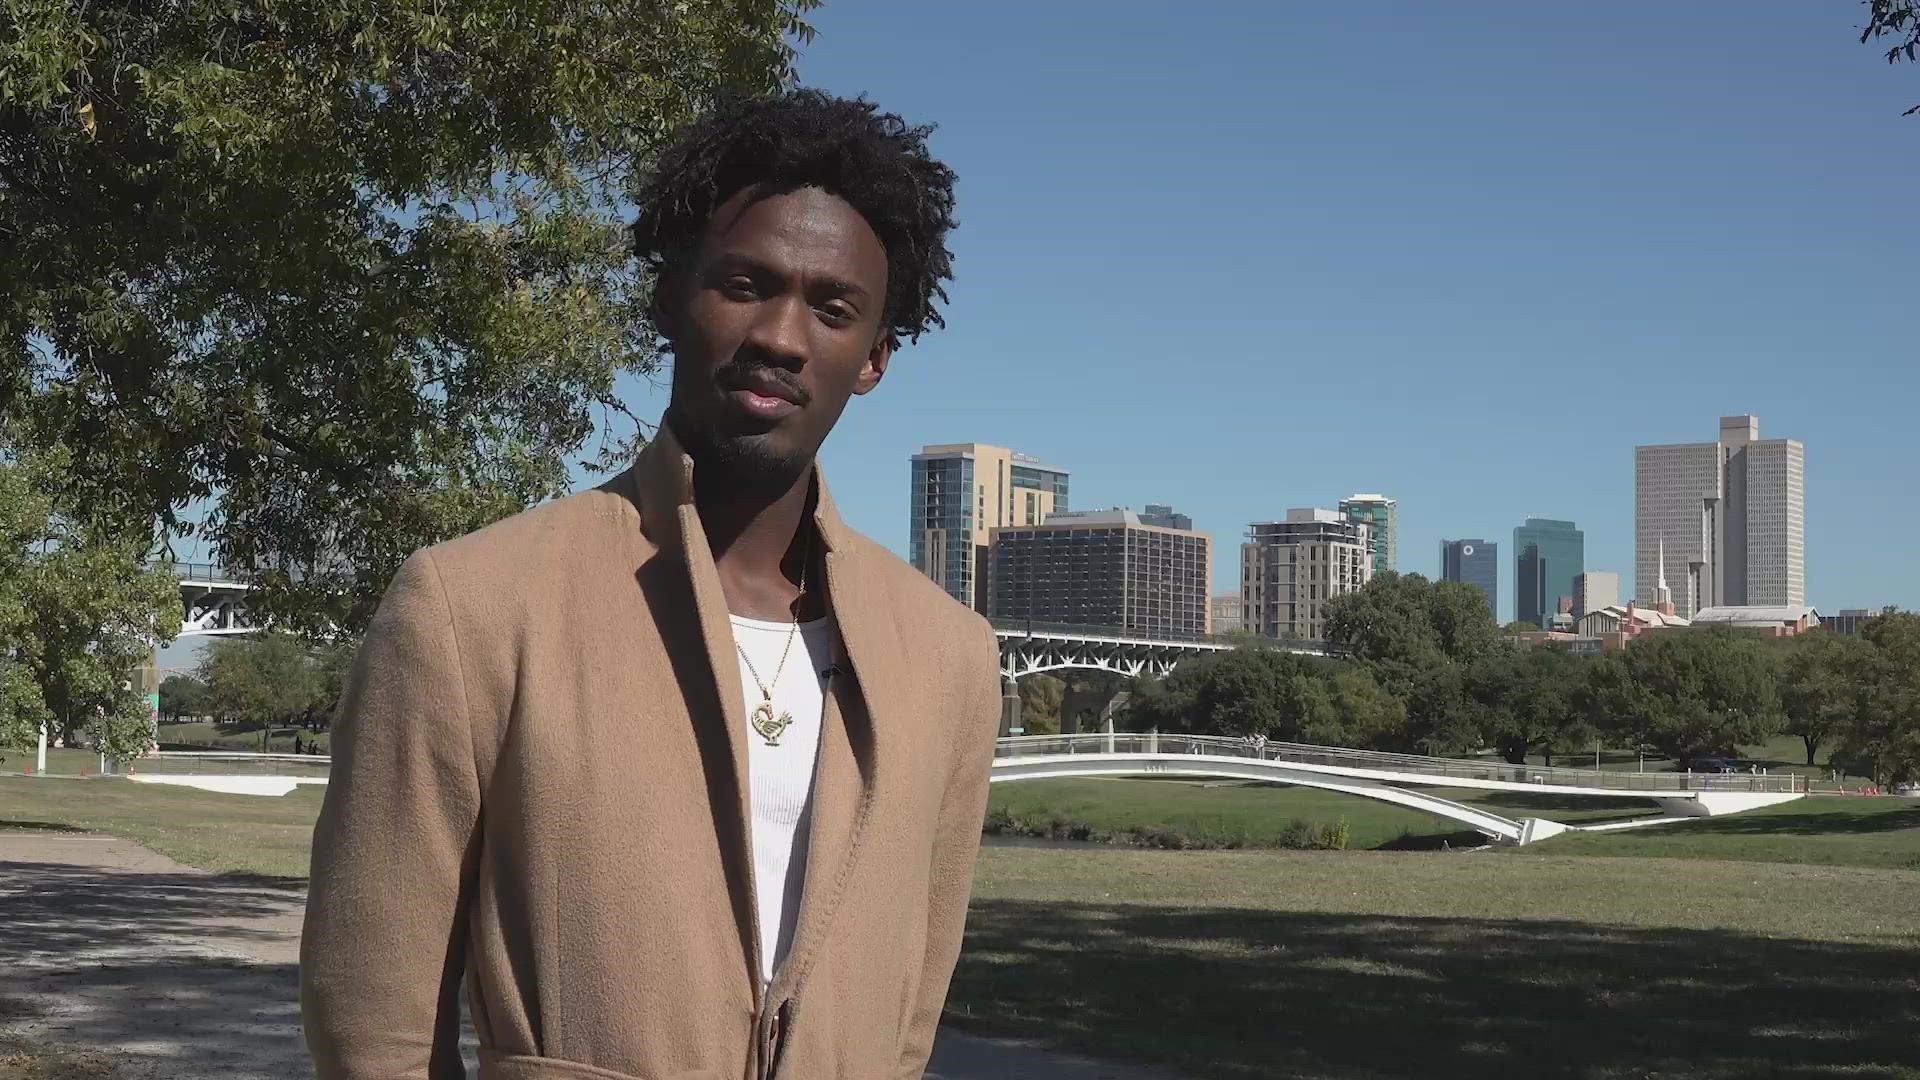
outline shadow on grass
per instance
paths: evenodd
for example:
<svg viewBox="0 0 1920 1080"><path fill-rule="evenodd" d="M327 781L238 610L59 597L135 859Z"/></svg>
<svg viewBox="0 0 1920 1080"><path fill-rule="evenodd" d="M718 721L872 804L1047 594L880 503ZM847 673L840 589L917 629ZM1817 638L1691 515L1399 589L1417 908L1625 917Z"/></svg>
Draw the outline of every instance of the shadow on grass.
<svg viewBox="0 0 1920 1080"><path fill-rule="evenodd" d="M1847 809L1803 809L1803 803L1792 803L1782 810L1765 810L1687 822L1687 832L1746 836L1769 835L1793 836L1878 834L1905 830L1920 830L1920 804L1891 808Z"/></svg>
<svg viewBox="0 0 1920 1080"><path fill-rule="evenodd" d="M1440 833L1407 833L1377 846L1371 850L1386 851L1419 852L1450 850L1476 849L1488 846L1491 842L1486 835L1472 830Z"/></svg>
<svg viewBox="0 0 1920 1080"><path fill-rule="evenodd" d="M1579 923L1444 919L977 900L945 1015L957 1027L1045 1041L1109 1058L1157 1062L1197 1076L1366 1078L1523 1076L1715 1078L1920 1075L1920 1035L1912 1006L1920 986L1920 950L1911 947L1785 940L1722 932L1625 928Z"/></svg>
<svg viewBox="0 0 1920 1080"><path fill-rule="evenodd" d="M1533 816L1549 816L1556 811L1596 812L1601 811L1617 812L1620 816L1631 816L1637 813L1659 813L1661 808L1649 799L1636 797L1593 797L1496 791L1471 793L1471 800L1475 805L1528 812Z"/></svg>
<svg viewBox="0 0 1920 1080"><path fill-rule="evenodd" d="M0 818L0 830L14 830L82 834L90 833L90 830L64 823L24 819Z"/></svg>

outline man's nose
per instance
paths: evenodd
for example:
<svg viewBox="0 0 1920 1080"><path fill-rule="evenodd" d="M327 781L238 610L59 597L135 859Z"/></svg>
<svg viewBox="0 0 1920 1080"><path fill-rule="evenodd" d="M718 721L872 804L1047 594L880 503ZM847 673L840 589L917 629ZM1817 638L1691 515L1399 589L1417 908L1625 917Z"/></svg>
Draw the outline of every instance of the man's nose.
<svg viewBox="0 0 1920 1080"><path fill-rule="evenodd" d="M780 296L757 305L756 316L748 332L748 343L775 365L796 371L805 366L809 359L809 326L813 311L803 298L795 296Z"/></svg>

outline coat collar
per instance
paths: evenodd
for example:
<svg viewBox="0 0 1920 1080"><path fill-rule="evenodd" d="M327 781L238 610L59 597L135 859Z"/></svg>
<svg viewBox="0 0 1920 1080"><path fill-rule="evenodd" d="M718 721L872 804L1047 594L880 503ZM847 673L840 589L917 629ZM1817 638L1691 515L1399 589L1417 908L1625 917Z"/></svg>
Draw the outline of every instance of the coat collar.
<svg viewBox="0 0 1920 1080"><path fill-rule="evenodd" d="M893 773L883 763L903 751L900 723L912 717L917 699L907 675L896 611L881 575L866 566L862 546L837 513L817 463L812 467L816 496L813 519L823 547L828 601L852 677L836 676L830 688L817 761L807 869L798 922L785 967L776 974L771 996L797 995L819 945L824 942L857 858L874 802L883 798ZM629 472L628 492L640 508L641 528L657 547L682 557L691 581L699 625L723 710L742 834L751 818L746 715L730 619L714 560L693 500L693 463L664 420ZM750 927L741 927L751 975L758 988L758 942Z"/></svg>
<svg viewBox="0 0 1920 1080"><path fill-rule="evenodd" d="M693 486L694 463L672 432L671 425L663 419L654 438L642 449L634 465L628 471L631 497L643 508L642 529L656 546L689 554L696 546L711 564L712 557L694 507ZM816 493L814 521L826 553L848 550L851 533L838 514L817 461L810 468Z"/></svg>

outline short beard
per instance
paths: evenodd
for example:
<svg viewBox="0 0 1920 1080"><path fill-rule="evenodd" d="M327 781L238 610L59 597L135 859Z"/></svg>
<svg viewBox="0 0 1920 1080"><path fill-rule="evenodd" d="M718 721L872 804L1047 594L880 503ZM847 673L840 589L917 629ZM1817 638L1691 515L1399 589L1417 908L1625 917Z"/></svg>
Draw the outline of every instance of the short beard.
<svg viewBox="0 0 1920 1080"><path fill-rule="evenodd" d="M763 435L724 436L682 419L670 404L665 419L682 448L693 461L695 484L711 492L724 490L732 493L776 495L791 489L812 465L811 457L803 454L778 452L769 446Z"/></svg>

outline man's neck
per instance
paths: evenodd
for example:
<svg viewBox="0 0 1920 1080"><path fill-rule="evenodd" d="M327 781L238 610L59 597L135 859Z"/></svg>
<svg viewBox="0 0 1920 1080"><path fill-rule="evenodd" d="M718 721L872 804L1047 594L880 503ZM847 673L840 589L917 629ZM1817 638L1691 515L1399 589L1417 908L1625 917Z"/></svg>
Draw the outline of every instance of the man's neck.
<svg viewBox="0 0 1920 1080"><path fill-rule="evenodd" d="M809 513L813 505L813 473L809 467L784 489L747 490L723 481L703 486L697 464L694 473L694 502L712 553L730 613L743 617L773 621L817 618L825 613L822 563Z"/></svg>

